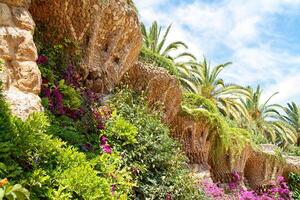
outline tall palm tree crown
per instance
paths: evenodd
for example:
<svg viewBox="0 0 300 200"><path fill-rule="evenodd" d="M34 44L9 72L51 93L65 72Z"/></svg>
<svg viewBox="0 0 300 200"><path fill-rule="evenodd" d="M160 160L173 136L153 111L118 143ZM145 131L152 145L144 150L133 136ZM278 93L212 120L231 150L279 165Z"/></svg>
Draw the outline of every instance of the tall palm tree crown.
<svg viewBox="0 0 300 200"><path fill-rule="evenodd" d="M167 44L167 38L170 32L172 25L169 25L164 33L162 35L162 26L159 26L157 22L155 20L150 27L148 31L143 23L141 25L141 32L142 30L144 48L150 49L152 52L173 60L173 61L182 57L190 57L194 59L196 58L191 54L186 52L184 52L179 54L175 56L175 57L171 55L171 53L181 48L186 49L188 49L188 47L184 42L180 41L170 42L172 43Z"/></svg>
<svg viewBox="0 0 300 200"><path fill-rule="evenodd" d="M280 119L284 122L290 125L294 128L296 133L297 133L297 145L300 146L300 107L294 102L292 102L287 104L287 107L282 107L284 114L279 113L279 119Z"/></svg>
<svg viewBox="0 0 300 200"><path fill-rule="evenodd" d="M247 123L244 124L244 126L251 130L256 134L262 134L271 141L278 144L278 145L285 146L290 143L295 143L295 135L292 127L288 124L278 120L278 113L279 115L278 109L280 106L276 104L269 104L270 100L277 94L277 92L271 95L266 101L262 102L262 90L259 85L255 90L250 87L248 89L250 94L250 98L244 99L241 100L244 106L248 112L248 118L246 118Z"/></svg>
<svg viewBox="0 0 300 200"><path fill-rule="evenodd" d="M193 63L189 66L184 65L180 67L180 77L182 84L184 88L187 92L195 93L205 97L206 98L214 101L217 105L219 109L225 116L229 116L237 119L241 117L239 116L245 114L245 110L241 105L238 99L242 96L247 96L248 92L246 89L241 86L233 84L225 84L223 79L219 78L220 73L228 66L232 63L227 61L227 63L218 65L212 68L204 57L203 62Z"/></svg>

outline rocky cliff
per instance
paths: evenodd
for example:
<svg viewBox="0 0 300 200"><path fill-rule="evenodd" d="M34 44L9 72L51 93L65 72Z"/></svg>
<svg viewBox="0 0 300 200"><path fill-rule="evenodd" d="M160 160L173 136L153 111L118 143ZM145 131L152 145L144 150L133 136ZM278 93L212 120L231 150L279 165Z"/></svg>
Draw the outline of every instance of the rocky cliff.
<svg viewBox="0 0 300 200"><path fill-rule="evenodd" d="M261 149L254 149L248 144L237 157L233 157L230 153L223 153L216 163L213 152L217 147L215 141L220 137L210 127L205 120L196 119L181 113L181 106L182 96L180 86L176 78L170 75L164 70L138 62L137 60L142 43L142 39L138 17L130 0L119 0L102 1L94 0L63 0L59 1L53 0L37 0L32 2L31 6L29 0L0 0L0 58L4 60L4 70L0 76L4 84L5 94L15 114L24 118L33 111L41 110L38 95L40 91L41 76L35 61L37 57L37 53L33 38L35 23L40 27L46 40L54 43L65 38L72 40L83 54L80 60L80 72L83 77L82 81L84 85L99 93L107 93L117 85L124 82L137 90L145 92L151 105L160 102L164 104L165 113L164 120L170 125L173 132L173 136L181 142L186 153L190 160L191 164L197 168L199 172L209 170L214 181L227 182L229 174L233 171L239 172L252 187L256 187L277 176L293 171L300 173L300 160L296 157L284 157L279 160L272 148L263 145Z"/></svg>
<svg viewBox="0 0 300 200"><path fill-rule="evenodd" d="M51 0L43 1L39 0L32 3L30 10L37 25L42 28L41 31L45 32L45 40L55 42L67 38L74 42L78 46L82 53L82 58L80 62L81 72L85 85L95 91L102 93L107 92L112 89L118 84L122 77L133 65L137 59L142 42L142 38L139 26L139 22L133 4L126 0L115 0L111 1L101 0L63 0L57 1Z"/></svg>

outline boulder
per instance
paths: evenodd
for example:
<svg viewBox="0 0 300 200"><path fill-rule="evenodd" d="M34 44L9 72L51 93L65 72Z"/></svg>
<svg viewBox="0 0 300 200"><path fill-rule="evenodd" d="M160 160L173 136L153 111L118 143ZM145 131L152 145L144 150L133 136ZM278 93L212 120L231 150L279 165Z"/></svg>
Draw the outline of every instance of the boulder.
<svg viewBox="0 0 300 200"><path fill-rule="evenodd" d="M174 118L179 110L181 102L182 94L179 81L175 77L170 75L166 70L146 64L139 62L133 66L123 78L122 83L130 86L134 89L138 91L144 91L147 97L148 103L153 106L157 105L157 103L163 103L164 114L163 118L166 123L170 123Z"/></svg>
<svg viewBox="0 0 300 200"><path fill-rule="evenodd" d="M127 0L71 0L49 0L45 1L34 1L30 7L30 11L34 19L44 36L45 41L49 41L54 44L61 42L65 37L74 42L81 52L81 72L84 84L96 92L103 93L110 91L115 85L119 83L122 77L133 65L136 61L142 44L142 37L140 29L140 25L136 11L132 2Z"/></svg>
<svg viewBox="0 0 300 200"><path fill-rule="evenodd" d="M26 8L29 5L30 1L12 0L0 0L0 58L2 61L2 71L0 77L3 84L3 92L6 98L11 105L12 113L24 119L31 113L35 111L41 111L42 107L38 95L40 91L41 83L41 75L36 63L37 55L37 50L33 40L33 35L35 24Z"/></svg>
<svg viewBox="0 0 300 200"><path fill-rule="evenodd" d="M300 174L300 157L296 157L284 155L285 154L279 154L278 146L270 144L266 144L264 145L260 145L260 148L252 151L246 163L245 170L245 177L249 184L252 188L256 188L269 182L270 180L275 179L279 176L283 176L286 178L288 178L289 173L292 172Z"/></svg>

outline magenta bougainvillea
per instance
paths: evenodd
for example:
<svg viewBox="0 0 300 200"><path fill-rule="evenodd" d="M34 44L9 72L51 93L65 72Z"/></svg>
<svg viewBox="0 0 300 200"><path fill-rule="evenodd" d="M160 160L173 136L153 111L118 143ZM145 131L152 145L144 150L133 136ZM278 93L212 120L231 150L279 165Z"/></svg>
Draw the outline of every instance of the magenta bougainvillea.
<svg viewBox="0 0 300 200"><path fill-rule="evenodd" d="M48 62L48 57L44 55L39 55L37 60L36 63L38 64L42 64L42 65Z"/></svg>
<svg viewBox="0 0 300 200"><path fill-rule="evenodd" d="M108 140L106 136L104 135L100 137L100 143L99 145L102 150L106 153L110 154L112 153L112 149L110 145L108 144Z"/></svg>
<svg viewBox="0 0 300 200"><path fill-rule="evenodd" d="M206 195L213 199L220 200L229 200L227 199L236 200L291 200L291 193L285 180L283 176L279 176L276 181L272 181L268 184L264 186L262 191L260 190L247 190L241 186L241 178L235 171L232 175L232 181L228 185L228 189L227 193L223 188L221 188L216 184L208 180L204 180L202 183L202 186Z"/></svg>

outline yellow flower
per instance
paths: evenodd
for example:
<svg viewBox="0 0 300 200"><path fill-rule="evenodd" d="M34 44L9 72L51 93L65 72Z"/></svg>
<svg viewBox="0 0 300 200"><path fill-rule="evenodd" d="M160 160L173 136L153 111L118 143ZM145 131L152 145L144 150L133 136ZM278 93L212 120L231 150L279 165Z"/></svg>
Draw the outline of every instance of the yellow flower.
<svg viewBox="0 0 300 200"><path fill-rule="evenodd" d="M3 178L0 182L0 187L2 187L8 183L8 179L6 177L4 180Z"/></svg>

